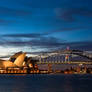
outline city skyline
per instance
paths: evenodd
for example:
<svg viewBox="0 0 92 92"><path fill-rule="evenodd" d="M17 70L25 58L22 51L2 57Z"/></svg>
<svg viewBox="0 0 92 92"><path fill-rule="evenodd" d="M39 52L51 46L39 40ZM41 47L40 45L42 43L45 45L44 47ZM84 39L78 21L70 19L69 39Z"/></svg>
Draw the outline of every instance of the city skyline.
<svg viewBox="0 0 92 92"><path fill-rule="evenodd" d="M1 0L0 3L0 48L1 54L2 56L11 54L17 52L17 51L32 52L50 51L60 49L67 48L65 47L70 46L71 49L76 49L88 51L92 51L92 23L91 25L92 17L92 7L91 5L92 1L90 0L45 0L20 0Z"/></svg>

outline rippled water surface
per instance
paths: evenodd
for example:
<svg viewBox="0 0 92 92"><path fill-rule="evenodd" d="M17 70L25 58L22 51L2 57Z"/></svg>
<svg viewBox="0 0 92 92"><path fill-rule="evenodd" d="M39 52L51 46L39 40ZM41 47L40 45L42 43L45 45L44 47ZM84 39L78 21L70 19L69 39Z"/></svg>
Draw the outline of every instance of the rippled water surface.
<svg viewBox="0 0 92 92"><path fill-rule="evenodd" d="M88 75L71 75L55 74L49 74L51 75L45 74L38 74L33 75L0 75L0 92L92 92L92 75L86 74Z"/></svg>

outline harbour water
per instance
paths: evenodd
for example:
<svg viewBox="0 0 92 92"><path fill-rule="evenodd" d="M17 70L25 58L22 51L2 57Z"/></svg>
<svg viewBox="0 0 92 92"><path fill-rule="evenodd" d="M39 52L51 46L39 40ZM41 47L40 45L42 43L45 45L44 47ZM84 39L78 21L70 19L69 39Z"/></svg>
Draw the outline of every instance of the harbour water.
<svg viewBox="0 0 92 92"><path fill-rule="evenodd" d="M67 73L67 75L63 74L35 74L31 75L33 74L25 75L6 75L2 74L1 76L0 74L0 92L91 92L92 90L92 75L90 74L72 74L68 75Z"/></svg>

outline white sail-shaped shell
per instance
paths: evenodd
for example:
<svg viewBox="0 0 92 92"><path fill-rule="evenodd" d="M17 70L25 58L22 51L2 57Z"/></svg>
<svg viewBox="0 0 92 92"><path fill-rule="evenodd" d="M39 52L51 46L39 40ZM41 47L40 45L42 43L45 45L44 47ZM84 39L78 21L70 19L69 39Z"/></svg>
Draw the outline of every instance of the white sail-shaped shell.
<svg viewBox="0 0 92 92"><path fill-rule="evenodd" d="M27 53L22 53L22 54L18 56L14 62L15 65L20 67L21 65L22 67L26 54Z"/></svg>

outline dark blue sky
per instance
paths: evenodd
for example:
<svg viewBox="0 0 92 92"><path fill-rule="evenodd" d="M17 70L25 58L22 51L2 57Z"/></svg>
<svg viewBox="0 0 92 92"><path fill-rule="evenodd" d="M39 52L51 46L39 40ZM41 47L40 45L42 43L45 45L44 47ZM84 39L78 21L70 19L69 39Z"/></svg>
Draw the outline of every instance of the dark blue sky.
<svg viewBox="0 0 92 92"><path fill-rule="evenodd" d="M92 0L0 0L0 39L0 50L4 53L14 52L22 50L25 51L29 52L53 50L61 48L66 48L64 47L69 46L73 49L92 50Z"/></svg>

